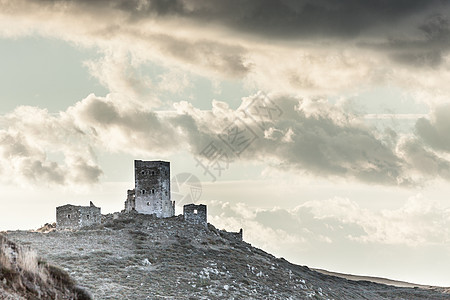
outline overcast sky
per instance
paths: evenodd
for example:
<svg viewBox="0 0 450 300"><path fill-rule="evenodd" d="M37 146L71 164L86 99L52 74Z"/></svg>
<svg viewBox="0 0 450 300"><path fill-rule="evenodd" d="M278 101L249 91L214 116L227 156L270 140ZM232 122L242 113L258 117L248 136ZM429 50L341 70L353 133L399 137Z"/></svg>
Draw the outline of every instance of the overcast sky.
<svg viewBox="0 0 450 300"><path fill-rule="evenodd" d="M193 175L201 181L201 195L197 192L194 201L208 205L209 221L219 228L234 230L244 229L244 239L255 246L299 264L341 272L386 277L420 283L450 286L450 117L450 3L436 0L359 1L305 0L248 0L244 1L198 0L165 1L161 0L66 0L0 0L0 230L36 228L55 219L55 206L67 204L88 205L90 199L106 213L122 210L127 190L134 187L133 160L170 160L172 176ZM177 196L177 214L186 200L178 197L189 194L189 187L183 185Z"/></svg>

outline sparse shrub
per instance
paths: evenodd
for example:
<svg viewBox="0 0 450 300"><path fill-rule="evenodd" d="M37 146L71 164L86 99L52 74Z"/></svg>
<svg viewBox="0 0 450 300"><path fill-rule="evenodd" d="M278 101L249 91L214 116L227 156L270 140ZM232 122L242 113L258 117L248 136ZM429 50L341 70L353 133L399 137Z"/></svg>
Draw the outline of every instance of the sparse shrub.
<svg viewBox="0 0 450 300"><path fill-rule="evenodd" d="M75 286L74 289L76 293L77 298L75 299L80 300L92 300L92 296L83 288L79 286Z"/></svg>
<svg viewBox="0 0 450 300"><path fill-rule="evenodd" d="M211 284L211 280L207 278L200 278L197 282L197 287L205 287L210 285Z"/></svg>
<svg viewBox="0 0 450 300"><path fill-rule="evenodd" d="M37 255L35 251L22 249L22 251L18 251L17 259L17 263L20 268L25 271L27 271L31 273L36 273L38 270L38 264Z"/></svg>
<svg viewBox="0 0 450 300"><path fill-rule="evenodd" d="M120 230L124 228L125 228L125 223L120 220L114 220L112 221L105 224L104 223L104 227L109 228L115 230Z"/></svg>
<svg viewBox="0 0 450 300"><path fill-rule="evenodd" d="M221 239L216 239L208 238L208 244L213 245L223 245L225 244L223 240Z"/></svg>
<svg viewBox="0 0 450 300"><path fill-rule="evenodd" d="M1 239L0 241L0 266L1 266L6 269L11 269L11 263L12 259L11 254L11 250L5 243L1 243Z"/></svg>
<svg viewBox="0 0 450 300"><path fill-rule="evenodd" d="M5 266L0 265L0 280L6 279L7 282L13 281L13 279L20 275L19 274L19 273L13 269L4 267Z"/></svg>
<svg viewBox="0 0 450 300"><path fill-rule="evenodd" d="M93 298L87 292L80 288L75 286L75 282L71 278L68 273L39 259L35 251L25 247L21 247L11 242L0 236L0 280L4 280L10 289L22 295L27 299L62 299L89 300Z"/></svg>
<svg viewBox="0 0 450 300"><path fill-rule="evenodd" d="M90 254L85 257L88 259L90 259L95 258L93 259L100 258L105 258L105 257L113 255L114 254L110 251L104 250L100 250L98 251L94 251L90 253Z"/></svg>
<svg viewBox="0 0 450 300"><path fill-rule="evenodd" d="M22 271L23 272L27 272L39 278L43 283L47 282L48 278L48 274L46 266L42 264L39 264L38 258L36 252L30 249L22 249L18 252L17 259L17 264Z"/></svg>
<svg viewBox="0 0 450 300"><path fill-rule="evenodd" d="M178 240L179 244L184 245L185 245L191 242L191 239L190 238L182 237L178 237Z"/></svg>
<svg viewBox="0 0 450 300"><path fill-rule="evenodd" d="M36 252L30 249L19 247L12 243L8 242L4 238L0 237L0 263L2 270L2 274L5 274L11 276L18 274L24 276L30 277L34 281L37 279L47 283L48 275L46 268L41 264L39 264L38 258Z"/></svg>
<svg viewBox="0 0 450 300"><path fill-rule="evenodd" d="M138 256L134 257L131 257L130 260L130 264L137 264L137 265L141 263L141 258Z"/></svg>
<svg viewBox="0 0 450 300"><path fill-rule="evenodd" d="M149 252L149 250L144 248L140 248L142 249L138 249L134 252L138 255L147 255Z"/></svg>
<svg viewBox="0 0 450 300"><path fill-rule="evenodd" d="M49 275L61 286L67 285L72 286L76 284L74 282L68 273L62 269L56 266L52 265L48 265L48 267Z"/></svg>
<svg viewBox="0 0 450 300"><path fill-rule="evenodd" d="M144 232L137 230L130 230L129 232L135 240L139 241L140 242L146 241L148 237L148 234Z"/></svg>

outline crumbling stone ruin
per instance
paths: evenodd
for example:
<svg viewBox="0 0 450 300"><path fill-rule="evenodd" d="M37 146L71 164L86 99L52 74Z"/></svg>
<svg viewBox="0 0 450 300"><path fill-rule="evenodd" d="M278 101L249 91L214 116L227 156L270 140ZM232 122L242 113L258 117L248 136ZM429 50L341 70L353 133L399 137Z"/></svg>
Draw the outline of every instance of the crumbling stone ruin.
<svg viewBox="0 0 450 300"><path fill-rule="evenodd" d="M133 210L143 214L154 214L159 218L171 217L175 215L175 202L171 201L170 188L170 162L158 161L147 161L135 160L135 189L128 191L127 199L125 203L125 211L129 212Z"/></svg>
<svg viewBox="0 0 450 300"><path fill-rule="evenodd" d="M207 206L202 204L198 205L193 204L183 205L183 216L185 221L192 224L197 224L207 226Z"/></svg>
<svg viewBox="0 0 450 300"><path fill-rule="evenodd" d="M198 205L194 204L188 204L183 206L183 218L185 222L192 224L197 224L202 225L208 228L212 226L208 226L207 219L207 206L202 204ZM243 229L241 228L239 232L230 232L223 230L214 230L221 236L229 240L236 241L243 241Z"/></svg>
<svg viewBox="0 0 450 300"><path fill-rule="evenodd" d="M135 203L135 189L132 189L127 191L127 198L125 202L125 210L126 212L130 212L135 209L136 204Z"/></svg>
<svg viewBox="0 0 450 300"><path fill-rule="evenodd" d="M223 230L221 230L219 231L220 235L221 236L229 240L242 241L243 241L243 229L241 228L239 232L230 232Z"/></svg>
<svg viewBox="0 0 450 300"><path fill-rule="evenodd" d="M72 229L76 229L101 223L101 208L95 206L91 201L89 206L77 206L69 204L62 206L56 208L56 230Z"/></svg>
<svg viewBox="0 0 450 300"><path fill-rule="evenodd" d="M166 218L175 216L175 201L171 201L170 186L170 162L160 161L147 161L135 160L135 189L127 191L127 198L125 202L125 209L121 212L143 214L156 216L158 218ZM67 204L56 208L57 221L56 224L56 230L72 229L78 229L87 226L104 223L109 218L116 219L120 219L120 213L102 216L101 209L90 202L90 206L86 207ZM203 204L188 204L183 206L183 219L186 223L201 225L210 229L207 220L207 206ZM243 232L241 228L239 232L230 232L214 229L215 233L229 240L239 241L243 241Z"/></svg>

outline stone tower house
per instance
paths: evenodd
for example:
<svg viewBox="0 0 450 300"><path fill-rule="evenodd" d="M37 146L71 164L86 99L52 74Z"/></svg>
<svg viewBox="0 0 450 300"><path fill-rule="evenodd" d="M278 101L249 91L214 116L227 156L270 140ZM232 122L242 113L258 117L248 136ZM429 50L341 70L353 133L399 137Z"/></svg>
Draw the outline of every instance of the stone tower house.
<svg viewBox="0 0 450 300"><path fill-rule="evenodd" d="M95 206L91 201L89 206L77 206L69 204L62 206L56 208L56 226L57 230L72 229L76 229L101 223L101 208Z"/></svg>
<svg viewBox="0 0 450 300"><path fill-rule="evenodd" d="M134 195L132 190L128 191L127 200L125 203L125 210L128 211L135 210L139 213L146 214L154 214L160 218L171 217L175 215L175 203L171 201L170 188L170 162L158 161L147 161L135 160L135 184Z"/></svg>

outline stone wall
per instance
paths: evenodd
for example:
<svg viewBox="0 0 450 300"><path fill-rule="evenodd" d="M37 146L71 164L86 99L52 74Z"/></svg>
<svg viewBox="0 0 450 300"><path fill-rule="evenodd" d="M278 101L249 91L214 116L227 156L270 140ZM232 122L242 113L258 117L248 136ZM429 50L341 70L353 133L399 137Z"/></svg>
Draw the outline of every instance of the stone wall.
<svg viewBox="0 0 450 300"><path fill-rule="evenodd" d="M62 206L56 208L56 226L57 230L72 229L76 229L101 223L101 208L97 207L90 201L90 206L77 206L69 204Z"/></svg>
<svg viewBox="0 0 450 300"><path fill-rule="evenodd" d="M228 232L224 230L219 230L219 235L229 240L239 241L243 241L243 229L241 228L239 232Z"/></svg>
<svg viewBox="0 0 450 300"><path fill-rule="evenodd" d="M170 162L158 161L145 161L135 160L135 191L134 208L138 213L149 214L154 214L158 217L172 217L175 213L175 206L170 197Z"/></svg>
<svg viewBox="0 0 450 300"><path fill-rule="evenodd" d="M198 224L202 225L207 226L207 206L202 204L198 205L193 204L183 205L183 212L184 220L189 223L194 224Z"/></svg>

